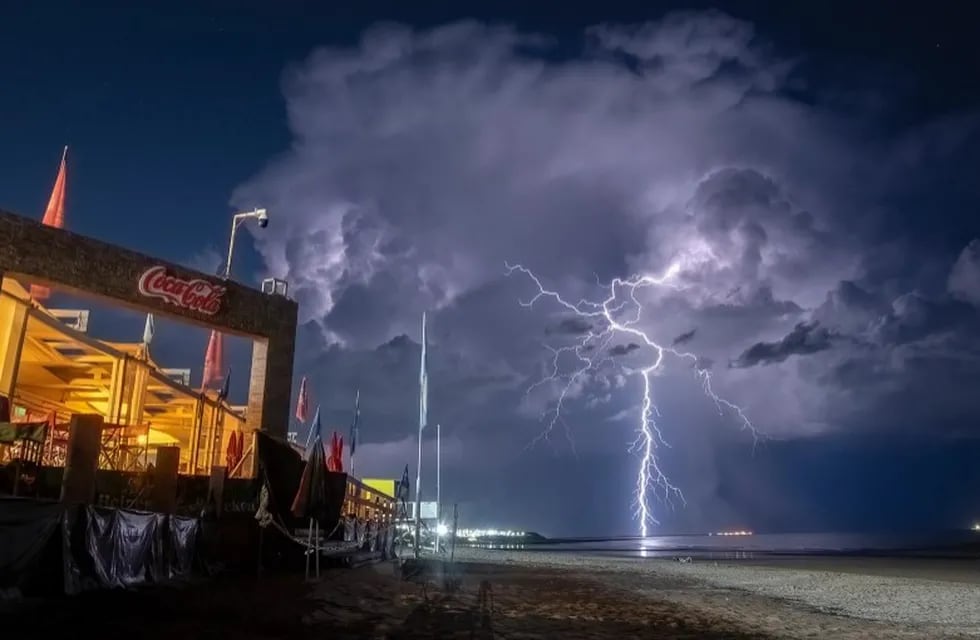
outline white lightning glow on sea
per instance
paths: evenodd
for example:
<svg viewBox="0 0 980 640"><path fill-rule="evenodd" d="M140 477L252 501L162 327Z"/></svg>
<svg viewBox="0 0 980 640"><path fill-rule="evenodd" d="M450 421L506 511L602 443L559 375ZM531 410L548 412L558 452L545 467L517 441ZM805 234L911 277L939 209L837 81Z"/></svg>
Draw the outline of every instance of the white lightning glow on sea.
<svg viewBox="0 0 980 640"><path fill-rule="evenodd" d="M660 415L654 400L651 378L663 364L667 355L690 362L706 396L713 401L720 414L730 414L756 439L760 436L741 407L719 396L713 391L711 373L707 368L700 366L697 355L655 342L639 325L644 305L637 299L637 292L648 287L678 287L672 282L680 268L675 263L660 276L635 276L629 279L614 279L608 286L608 295L600 301L580 300L575 303L568 302L557 292L546 288L538 277L529 269L521 265L507 265L507 275L517 272L527 275L537 288L537 292L529 301L519 301L522 306L530 308L543 298L550 299L579 317L589 320L590 326L574 344L550 349L553 355L551 371L527 390L528 395L538 386L551 382L559 382L558 397L545 415L551 417L545 428L531 444L549 437L557 425L563 426L571 442L563 416L565 402L577 384L584 383L587 375L608 364L617 365L609 352L609 345L616 337L630 337L649 349L652 357L643 367L628 372L638 374L642 382L642 398L636 439L631 448L640 458L633 503L635 517L640 521L640 534L647 537L650 525L659 525L650 503L651 494L658 495L666 505L672 506L675 500L685 501L682 491L672 484L661 468L658 453L659 446L669 447L661 433L658 421ZM567 353L580 364L569 371L563 370L560 360Z"/></svg>

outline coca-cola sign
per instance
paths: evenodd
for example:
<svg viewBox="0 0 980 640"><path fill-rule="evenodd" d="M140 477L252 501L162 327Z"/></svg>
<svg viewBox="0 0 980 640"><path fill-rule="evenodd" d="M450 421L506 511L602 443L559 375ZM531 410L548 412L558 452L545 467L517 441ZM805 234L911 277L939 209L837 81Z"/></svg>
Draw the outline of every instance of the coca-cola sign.
<svg viewBox="0 0 980 640"><path fill-rule="evenodd" d="M140 278L138 287L141 295L149 297L161 299L170 304L207 315L215 315L220 309L221 303L227 288L202 279L185 280L169 273L166 267L160 266L155 266L144 272Z"/></svg>

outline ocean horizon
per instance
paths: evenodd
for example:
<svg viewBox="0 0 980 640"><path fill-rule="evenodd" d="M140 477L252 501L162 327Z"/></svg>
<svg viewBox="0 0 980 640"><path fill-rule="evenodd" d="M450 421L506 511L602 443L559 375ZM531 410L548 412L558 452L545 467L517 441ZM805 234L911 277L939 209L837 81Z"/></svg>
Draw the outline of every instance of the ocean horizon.
<svg viewBox="0 0 980 640"><path fill-rule="evenodd" d="M753 533L748 535L682 534L635 537L550 538L537 542L509 544L466 545L492 549L521 550L536 552L579 553L612 557L658 558L682 555L710 559L749 559L756 556L791 555L899 554L903 555L920 553L935 556L946 552L950 555L980 554L980 532L964 529L943 531L890 533L846 532L783 533Z"/></svg>

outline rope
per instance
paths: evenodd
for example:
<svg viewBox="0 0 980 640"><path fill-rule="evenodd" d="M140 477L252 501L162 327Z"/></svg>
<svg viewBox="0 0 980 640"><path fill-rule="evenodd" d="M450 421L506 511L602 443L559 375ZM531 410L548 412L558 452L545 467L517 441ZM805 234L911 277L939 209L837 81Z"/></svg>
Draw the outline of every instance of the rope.
<svg viewBox="0 0 980 640"><path fill-rule="evenodd" d="M309 543L309 538L299 538L289 532L280 518L268 510L269 495L267 487L264 483L260 491L259 505L254 518L257 520L260 527L265 528L271 525L280 532L288 539L306 548L306 554L310 554L328 549L328 546L320 546L319 540L312 548ZM344 519L340 518L334 528L324 538L324 540L330 539L344 523ZM381 530L379 529L375 533L376 538Z"/></svg>

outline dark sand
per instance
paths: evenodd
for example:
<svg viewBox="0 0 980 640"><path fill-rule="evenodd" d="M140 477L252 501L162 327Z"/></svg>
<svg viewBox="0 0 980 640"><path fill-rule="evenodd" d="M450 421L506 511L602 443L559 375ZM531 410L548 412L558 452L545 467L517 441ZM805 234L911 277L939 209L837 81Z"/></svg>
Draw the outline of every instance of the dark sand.
<svg viewBox="0 0 980 640"><path fill-rule="evenodd" d="M136 637L152 639L367 638L493 638L522 639L735 638L927 638L954 637L964 629L934 624L870 620L823 611L797 599L773 596L757 589L717 584L712 577L719 572L729 582L741 575L762 576L767 587L821 574L812 567L787 567L749 566L728 570L724 567L635 562L611 564L565 555L557 567L538 554L493 555L493 564L474 556L460 566L461 586L453 592L430 585L426 601L420 585L402 581L391 562L357 569L326 569L318 583L306 583L297 575L267 575L260 579L220 579L188 585L123 592L102 592L40 603L25 603L0 614L0 627L9 632L22 629L41 639L95 633L108 638ZM480 603L481 583L489 586L493 596ZM827 576L846 575L877 584L874 578L827 572ZM935 584L973 589L968 585L941 582Z"/></svg>
<svg viewBox="0 0 980 640"><path fill-rule="evenodd" d="M147 639L202 638L249 640L261 638L509 638L518 639L621 638L764 638L759 634L740 633L729 624L675 603L635 597L629 592L566 570L467 564L459 590L451 594L429 587L427 602L419 585L400 581L391 563L356 569L325 570L319 583L305 583L298 576L269 576L259 580L219 580L185 586L129 592L99 592L51 602L24 604L2 616L4 631L22 630L40 638L57 638L92 632L106 638L138 637ZM492 594L481 607L478 598L481 582L488 580Z"/></svg>

